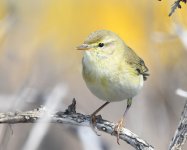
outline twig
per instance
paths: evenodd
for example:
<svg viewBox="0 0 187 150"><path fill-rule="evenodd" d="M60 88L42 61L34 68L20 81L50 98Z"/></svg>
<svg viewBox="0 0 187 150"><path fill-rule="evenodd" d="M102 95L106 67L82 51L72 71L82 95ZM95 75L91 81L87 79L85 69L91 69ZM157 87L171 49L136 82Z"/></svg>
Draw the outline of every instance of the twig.
<svg viewBox="0 0 187 150"><path fill-rule="evenodd" d="M182 145L184 144L187 138L187 100L184 106L183 112L182 112L179 124L174 136L172 139L171 144L170 142L169 150L181 150Z"/></svg>
<svg viewBox="0 0 187 150"><path fill-rule="evenodd" d="M27 123L37 123L37 120L41 119L44 115L48 114L50 118L50 123L57 123L73 125L78 126L90 126L90 115L85 115L80 113L76 113L76 103L75 98L70 106L69 104L68 109L65 110L65 112L61 112L61 111L54 113L49 112L45 107L40 107L40 108L29 111L23 112L15 112L17 113L10 112L4 113L0 113L0 124L6 123L8 124ZM123 128L120 133L120 140L121 138L124 142L125 141L136 149L139 150L154 150L153 146L152 146L145 141L143 140L135 134L130 131L130 130ZM102 118L101 116L97 116L96 119L96 126L98 130L102 131L111 135L117 136L116 133L112 134L115 126L115 123L113 123L103 119Z"/></svg>
<svg viewBox="0 0 187 150"><path fill-rule="evenodd" d="M170 17L173 13L174 13L177 8L180 8L181 10L181 6L180 2L182 2L186 3L186 0L176 0L171 8L171 10L169 14Z"/></svg>

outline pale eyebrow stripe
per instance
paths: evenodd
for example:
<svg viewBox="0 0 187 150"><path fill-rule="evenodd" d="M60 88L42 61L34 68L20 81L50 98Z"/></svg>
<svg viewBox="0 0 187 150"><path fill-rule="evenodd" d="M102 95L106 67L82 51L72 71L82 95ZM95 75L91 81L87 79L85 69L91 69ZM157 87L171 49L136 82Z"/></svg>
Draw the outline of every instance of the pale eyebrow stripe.
<svg viewBox="0 0 187 150"><path fill-rule="evenodd" d="M103 44L107 44L107 45L111 44L115 42L114 40L109 40L107 41Z"/></svg>

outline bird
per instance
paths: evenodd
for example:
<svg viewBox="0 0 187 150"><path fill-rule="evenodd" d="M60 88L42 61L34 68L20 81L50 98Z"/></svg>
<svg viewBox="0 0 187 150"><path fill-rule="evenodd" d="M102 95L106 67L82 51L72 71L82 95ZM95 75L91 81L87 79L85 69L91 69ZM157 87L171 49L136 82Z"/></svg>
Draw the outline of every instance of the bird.
<svg viewBox="0 0 187 150"><path fill-rule="evenodd" d="M95 96L101 100L105 101L105 103L95 111L91 115L91 124L94 129L95 127L95 118L97 113L107 105L112 102L116 102L120 101L127 100L127 104L126 108L122 117L116 124L114 130L117 134L117 142L119 145L119 136L121 128L124 126L124 120L126 115L128 111L131 106L133 97L137 95L142 88L145 81L149 75L148 71L149 71L144 62L130 47L128 47L126 43L115 33L111 31L107 30L98 30L88 35L88 36L82 44L75 49L79 50L83 50L84 52L82 60L82 75L85 82L88 88Z"/></svg>

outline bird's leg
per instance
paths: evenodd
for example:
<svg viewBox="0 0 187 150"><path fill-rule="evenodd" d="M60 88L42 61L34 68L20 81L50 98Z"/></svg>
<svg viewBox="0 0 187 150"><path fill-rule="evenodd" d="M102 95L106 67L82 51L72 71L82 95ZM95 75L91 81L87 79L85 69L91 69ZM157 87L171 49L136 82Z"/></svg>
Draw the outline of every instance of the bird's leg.
<svg viewBox="0 0 187 150"><path fill-rule="evenodd" d="M127 100L127 106L122 118L121 118L115 126L113 133L116 132L117 132L117 142L119 145L119 136L121 128L124 126L124 120L127 113L132 103L132 98L131 98Z"/></svg>
<svg viewBox="0 0 187 150"><path fill-rule="evenodd" d="M108 104L111 102L106 102L95 111L91 114L90 125L94 132L98 135L95 129L96 123L96 114Z"/></svg>

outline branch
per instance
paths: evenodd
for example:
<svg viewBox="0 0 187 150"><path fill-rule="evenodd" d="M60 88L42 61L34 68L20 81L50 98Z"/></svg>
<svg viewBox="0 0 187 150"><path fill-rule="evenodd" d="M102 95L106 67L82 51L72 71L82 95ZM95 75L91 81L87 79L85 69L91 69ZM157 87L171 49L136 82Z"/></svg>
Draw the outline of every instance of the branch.
<svg viewBox="0 0 187 150"><path fill-rule="evenodd" d="M50 119L49 123L56 123L67 124L77 126L90 126L90 115L85 115L80 113L76 113L76 103L75 98L70 106L69 104L68 109L65 110L65 112L61 112L61 111L54 113L49 112L45 107L41 107L30 111L22 112L14 112L16 113L10 112L4 113L0 113L0 124L6 123L8 124L27 123L36 123L41 121L39 120L45 121L41 119L47 114ZM130 130L123 128L120 133L120 140L121 138L124 142L125 141L136 149L139 150L154 150L154 148L149 144L145 141L140 138L135 134L130 131ZM100 115L96 117L96 126L98 130L102 131L111 135L117 136L116 133L112 134L115 126L115 124L106 120L102 119Z"/></svg>
<svg viewBox="0 0 187 150"><path fill-rule="evenodd" d="M179 124L174 136L172 139L171 144L170 142L169 150L181 150L181 147L185 142L187 138L187 100L184 106L183 112L182 112Z"/></svg>
<svg viewBox="0 0 187 150"><path fill-rule="evenodd" d="M169 14L170 17L173 13L174 13L177 8L180 8L181 10L181 6L180 2L182 2L186 3L186 0L176 0L171 8L171 10Z"/></svg>

